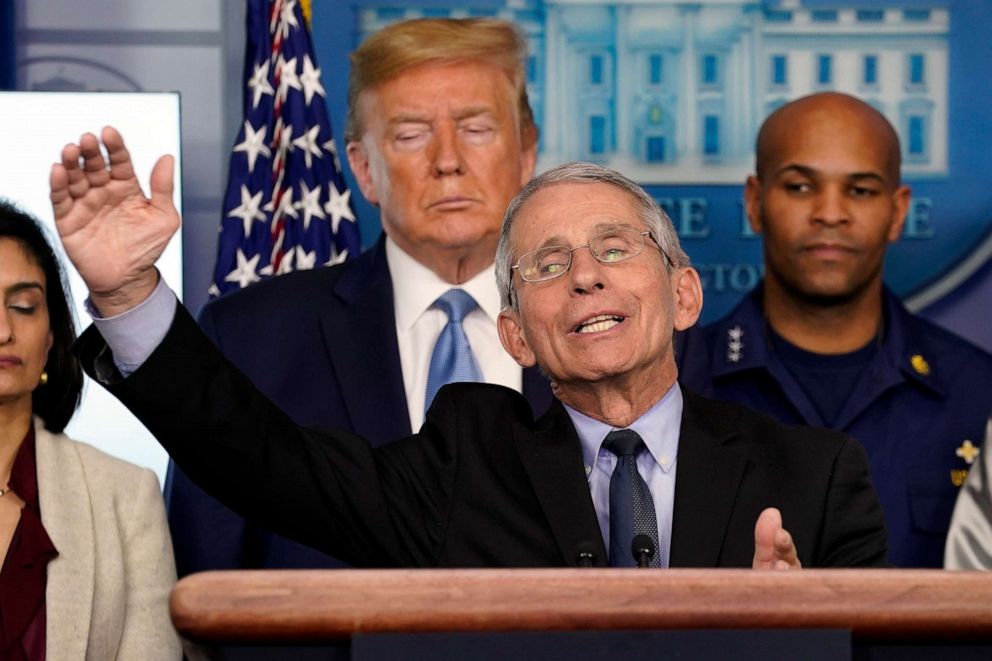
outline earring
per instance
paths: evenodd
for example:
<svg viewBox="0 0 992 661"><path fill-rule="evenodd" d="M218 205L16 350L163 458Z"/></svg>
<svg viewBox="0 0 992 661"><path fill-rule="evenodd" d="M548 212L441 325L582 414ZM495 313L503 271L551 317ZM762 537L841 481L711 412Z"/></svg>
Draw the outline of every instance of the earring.
<svg viewBox="0 0 992 661"><path fill-rule="evenodd" d="M47 371L43 371L40 376L39 381L39 385L43 386L47 384L48 383L49 377Z"/></svg>

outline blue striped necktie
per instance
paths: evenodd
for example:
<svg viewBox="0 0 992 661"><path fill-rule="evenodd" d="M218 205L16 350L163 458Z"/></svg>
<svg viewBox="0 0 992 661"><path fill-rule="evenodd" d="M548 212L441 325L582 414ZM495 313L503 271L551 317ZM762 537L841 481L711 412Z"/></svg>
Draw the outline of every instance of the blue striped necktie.
<svg viewBox="0 0 992 661"><path fill-rule="evenodd" d="M428 410L438 390L445 384L456 382L483 382L483 376L472 352L470 344L462 326L464 317L479 306L470 294L460 289L451 289L438 298L432 306L444 311L448 317L448 322L438 338L434 348L429 369L424 409Z"/></svg>
<svg viewBox="0 0 992 661"><path fill-rule="evenodd" d="M610 431L603 443L603 447L615 455L618 459L610 480L610 534L609 565L616 567L635 567L636 563L631 548L634 537L639 534L647 534L654 543L655 551L649 563L650 567L660 567L659 538L656 513L649 488L637 470L637 457L645 448L643 441L635 431L628 429Z"/></svg>

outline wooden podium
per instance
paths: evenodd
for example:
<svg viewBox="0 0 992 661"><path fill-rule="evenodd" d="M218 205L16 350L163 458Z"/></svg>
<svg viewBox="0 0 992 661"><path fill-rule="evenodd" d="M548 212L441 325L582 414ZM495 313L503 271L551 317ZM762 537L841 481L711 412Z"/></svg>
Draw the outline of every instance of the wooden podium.
<svg viewBox="0 0 992 661"><path fill-rule="evenodd" d="M757 572L749 570L516 569L508 570L375 570L211 572L189 576L178 583L171 596L172 619L182 635L204 644L309 644L351 640L356 636L387 634L506 634L510 632L655 632L696 630L841 631L853 645L967 646L971 649L992 650L992 573L931 570L806 570L795 572Z"/></svg>

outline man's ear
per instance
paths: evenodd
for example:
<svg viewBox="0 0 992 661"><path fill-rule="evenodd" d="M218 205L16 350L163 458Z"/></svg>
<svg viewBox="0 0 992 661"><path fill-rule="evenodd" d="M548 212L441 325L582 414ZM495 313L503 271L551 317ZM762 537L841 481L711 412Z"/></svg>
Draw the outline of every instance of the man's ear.
<svg viewBox="0 0 992 661"><path fill-rule="evenodd" d="M745 207L751 229L756 233L760 234L762 230L760 208L761 204L762 184L756 175L749 175L746 181L744 192Z"/></svg>
<svg viewBox="0 0 992 661"><path fill-rule="evenodd" d="M894 242L898 240L902 232L912 196L910 187L905 185L901 185L892 193L893 211L893 215L887 237L889 242Z"/></svg>
<svg viewBox="0 0 992 661"><path fill-rule="evenodd" d="M537 141L536 136L532 138L525 137L521 150L520 158L521 176L521 187L525 186L533 177L536 166L537 152Z"/></svg>
<svg viewBox="0 0 992 661"><path fill-rule="evenodd" d="M703 303L703 292L700 278L696 270L690 267L675 270L672 277L674 304L674 312L673 325L676 330L680 331L685 330L695 324L699 317Z"/></svg>
<svg viewBox="0 0 992 661"><path fill-rule="evenodd" d="M347 159L363 196L372 204L378 206L379 202L376 192L367 150L365 146L359 141L348 141L346 148Z"/></svg>
<svg viewBox="0 0 992 661"><path fill-rule="evenodd" d="M507 353L520 365L525 368L535 366L536 358L527 341L519 317L519 312L508 309L500 312L497 323L500 340Z"/></svg>

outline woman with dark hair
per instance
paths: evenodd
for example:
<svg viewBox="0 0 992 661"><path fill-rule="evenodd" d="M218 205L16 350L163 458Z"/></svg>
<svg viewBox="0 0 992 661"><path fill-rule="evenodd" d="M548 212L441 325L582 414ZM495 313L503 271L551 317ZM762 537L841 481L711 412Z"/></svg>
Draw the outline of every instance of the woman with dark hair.
<svg viewBox="0 0 992 661"><path fill-rule="evenodd" d="M82 388L82 373L70 349L76 334L63 271L37 220L0 198L0 374L0 590L0 658L14 660L59 659L179 659L179 641L169 619L167 598L176 576L163 503L156 476L152 472L111 457L86 444L73 441L61 433L79 404Z"/></svg>

